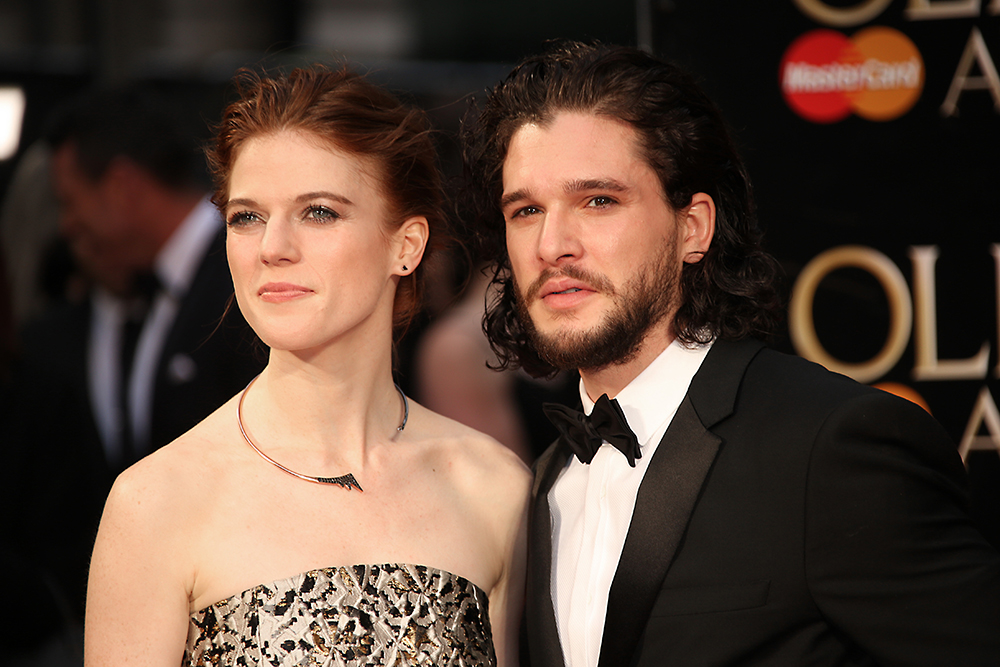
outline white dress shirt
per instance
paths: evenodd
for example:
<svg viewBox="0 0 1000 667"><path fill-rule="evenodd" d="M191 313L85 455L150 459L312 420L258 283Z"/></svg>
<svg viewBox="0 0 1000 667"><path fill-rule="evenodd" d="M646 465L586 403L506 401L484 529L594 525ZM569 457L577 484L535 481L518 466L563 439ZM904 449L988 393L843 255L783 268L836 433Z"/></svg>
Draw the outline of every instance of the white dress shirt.
<svg viewBox="0 0 1000 667"><path fill-rule="evenodd" d="M153 269L163 287L152 303L139 337L127 389L133 441L138 444L148 442L152 409L152 396L157 368L165 342L174 322L182 300L222 223L221 215L207 198L201 201L175 231L157 255ZM121 342L126 313L126 302L101 288L95 288L93 296L93 310L88 352L88 383L95 420L109 461L115 462L121 459L121 416L117 398L120 394L119 377ZM183 374L184 359L171 360L171 371ZM149 453L141 450L139 456Z"/></svg>
<svg viewBox="0 0 1000 667"><path fill-rule="evenodd" d="M633 469L619 451L605 441L589 464L583 464L573 455L548 494L552 519L553 560L551 576L551 591L559 635L567 665L571 667L595 667L599 659L609 593L629 528L638 490L650 461L711 345L690 348L674 341L616 397L641 447L641 456ZM580 391L584 412L589 415L594 406L581 381Z"/></svg>

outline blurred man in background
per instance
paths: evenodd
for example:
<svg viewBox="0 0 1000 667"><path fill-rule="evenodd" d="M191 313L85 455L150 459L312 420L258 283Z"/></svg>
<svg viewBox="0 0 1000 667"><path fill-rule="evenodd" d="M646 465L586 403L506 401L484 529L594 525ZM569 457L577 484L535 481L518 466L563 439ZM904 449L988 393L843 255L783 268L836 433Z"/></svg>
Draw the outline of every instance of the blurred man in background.
<svg viewBox="0 0 1000 667"><path fill-rule="evenodd" d="M52 152L52 180L61 206L60 229L80 270L63 304L50 309L24 329L10 389L12 437L5 446L10 480L5 508L15 529L14 547L32 616L15 609L9 622L24 629L22 636L43 641L45 633L61 625L74 631L82 624L87 564L105 498L116 475L133 462L180 435L245 386L263 365L263 356L253 354L247 329L236 307L226 309L233 290L226 262L224 224L207 197L203 161L196 141L170 100L141 85L92 93L55 115L46 136Z"/></svg>

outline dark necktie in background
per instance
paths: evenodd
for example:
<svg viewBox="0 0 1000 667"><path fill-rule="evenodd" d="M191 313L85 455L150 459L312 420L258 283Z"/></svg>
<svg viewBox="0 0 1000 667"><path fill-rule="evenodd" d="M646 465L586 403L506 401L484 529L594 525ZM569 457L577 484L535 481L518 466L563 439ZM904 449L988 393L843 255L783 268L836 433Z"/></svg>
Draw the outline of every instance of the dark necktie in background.
<svg viewBox="0 0 1000 667"><path fill-rule="evenodd" d="M148 273L136 277L132 296L126 300L126 315L122 330L120 363L119 392L118 396L120 421L119 428L120 459L119 463L122 470L138 460L139 443L134 442L134 436L132 426L132 412L130 408L130 381L139 339L152 304L162 285L154 273Z"/></svg>
<svg viewBox="0 0 1000 667"><path fill-rule="evenodd" d="M581 462L589 464L605 440L625 455L631 467L635 467L635 460L641 458L640 447L636 437L628 425L624 414L618 402L603 394L596 402L593 410L589 416L580 411L555 403L544 403L543 411L572 449Z"/></svg>

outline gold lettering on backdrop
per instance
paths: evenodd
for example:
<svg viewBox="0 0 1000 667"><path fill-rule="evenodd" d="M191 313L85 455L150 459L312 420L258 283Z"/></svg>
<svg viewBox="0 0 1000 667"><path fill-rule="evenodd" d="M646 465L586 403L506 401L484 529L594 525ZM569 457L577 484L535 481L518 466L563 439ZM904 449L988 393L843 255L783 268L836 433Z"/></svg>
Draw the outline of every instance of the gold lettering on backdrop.
<svg viewBox="0 0 1000 667"><path fill-rule="evenodd" d="M978 28L973 27L965 49L962 55L945 99L941 107L941 113L947 117L956 115L958 99L962 92L969 90L989 90L993 98L995 109L1000 113L1000 78L987 47ZM969 76L971 70L977 63L982 74L978 76Z"/></svg>
<svg viewBox="0 0 1000 667"><path fill-rule="evenodd" d="M804 13L818 22L835 27L849 27L859 25L869 21L880 15L891 4L892 0L865 0L849 7L839 7L831 6L820 0L793 0L794 4Z"/></svg>
<svg viewBox="0 0 1000 667"><path fill-rule="evenodd" d="M874 19L887 9L893 0L866 0L849 7L830 6L822 0L792 0L802 12L816 21L833 27L852 27ZM908 20L930 20L973 17L980 15L982 0L908 0L904 14ZM1000 14L1000 0L991 0L986 11L991 15Z"/></svg>
<svg viewBox="0 0 1000 667"><path fill-rule="evenodd" d="M997 306L996 311L997 321L998 345L1000 345L1000 244L992 244L991 249L991 253L994 259L994 263L996 272L996 289L995 293L997 300ZM1000 358L998 358L998 362L993 374L997 377L1000 377Z"/></svg>
<svg viewBox="0 0 1000 667"><path fill-rule="evenodd" d="M869 383L879 378L892 369L904 352L912 329L913 316L910 292L905 279L899 269L888 257L874 249L862 246L839 246L821 253L806 265L797 279L793 289L789 310L789 329L792 342L799 355L821 364L831 370L845 374L862 383ZM834 270L848 267L859 268L870 273L878 280L885 292L889 303L890 325L886 343L875 357L863 363L848 363L835 358L824 349L816 333L813 315L813 304L816 291L823 278Z"/></svg>
<svg viewBox="0 0 1000 667"><path fill-rule="evenodd" d="M979 16L981 0L909 0L905 12L906 17L911 20L928 20L971 17Z"/></svg>
<svg viewBox="0 0 1000 667"><path fill-rule="evenodd" d="M990 347L989 342L984 342L979 352L973 357L957 360L938 360L936 317L936 292L935 265L940 251L934 246L912 246L909 253L913 268L914 305L916 320L914 336L915 348L915 364L912 370L912 377L916 380L953 380L985 378L988 370Z"/></svg>
<svg viewBox="0 0 1000 667"><path fill-rule="evenodd" d="M1000 413L988 388L983 386L978 396L964 433L959 445L959 452L964 462L971 450L985 450L996 449L1000 454ZM988 435L978 435L980 427L985 424Z"/></svg>

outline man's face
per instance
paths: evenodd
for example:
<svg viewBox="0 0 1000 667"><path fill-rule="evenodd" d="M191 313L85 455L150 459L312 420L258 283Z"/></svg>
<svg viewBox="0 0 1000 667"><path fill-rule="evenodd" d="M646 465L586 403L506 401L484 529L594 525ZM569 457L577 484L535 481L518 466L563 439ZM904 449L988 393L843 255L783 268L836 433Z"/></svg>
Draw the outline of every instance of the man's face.
<svg viewBox="0 0 1000 667"><path fill-rule="evenodd" d="M53 182L60 204L60 229L68 241L76 258L85 272L112 291L120 292L128 288L133 274L144 263L135 255L148 244L139 241L139 231L131 218L126 203L128 194L117 191L114 179L106 174L101 180L93 181L79 168L74 144L68 143L56 150L52 159Z"/></svg>
<svg viewBox="0 0 1000 667"><path fill-rule="evenodd" d="M560 112L547 125L525 124L512 137L503 171L502 209L505 217L507 246L517 288L519 312L524 325L541 357L558 368L597 369L630 361L647 344L664 348L672 337L669 323L678 306L684 232L673 209L667 203L659 178L642 157L637 134L629 124L592 113Z"/></svg>

